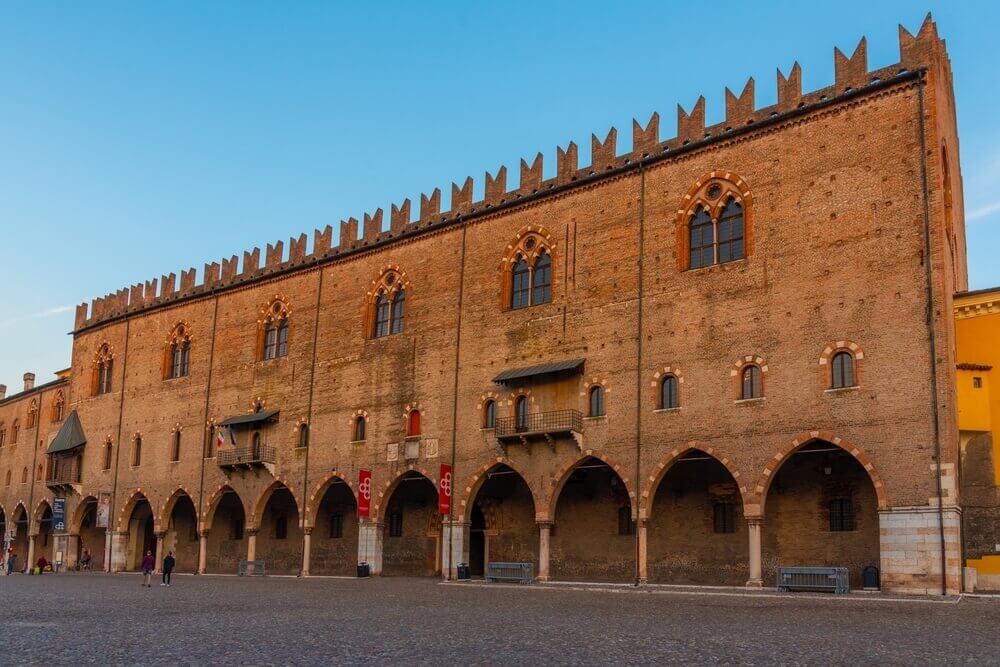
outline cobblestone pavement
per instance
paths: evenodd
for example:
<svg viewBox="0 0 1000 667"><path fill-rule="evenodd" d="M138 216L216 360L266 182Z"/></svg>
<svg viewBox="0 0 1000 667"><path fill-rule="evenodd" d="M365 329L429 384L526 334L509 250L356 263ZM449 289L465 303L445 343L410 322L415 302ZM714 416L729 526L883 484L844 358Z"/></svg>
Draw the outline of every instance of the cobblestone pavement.
<svg viewBox="0 0 1000 667"><path fill-rule="evenodd" d="M0 660L4 664L296 664L391 663L480 664L737 663L905 664L973 662L977 664L1000 663L1000 599L965 599L957 602L849 598L712 595L651 589L588 590L584 587L516 587L440 583L434 580L376 578L365 580L176 576L173 587L144 589L136 575L77 574L0 577Z"/></svg>

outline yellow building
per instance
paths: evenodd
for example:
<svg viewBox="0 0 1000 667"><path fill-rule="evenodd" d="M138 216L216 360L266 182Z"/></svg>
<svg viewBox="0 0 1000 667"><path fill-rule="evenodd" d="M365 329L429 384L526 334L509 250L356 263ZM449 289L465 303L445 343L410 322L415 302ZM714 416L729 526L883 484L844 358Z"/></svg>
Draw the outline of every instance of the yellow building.
<svg viewBox="0 0 1000 667"><path fill-rule="evenodd" d="M1000 372L1000 287L957 294L954 301L957 355L957 389L961 451L960 472L966 564L977 571L977 589L1000 590L1000 379L994 380L994 374ZM991 386L998 386L997 391L991 391Z"/></svg>

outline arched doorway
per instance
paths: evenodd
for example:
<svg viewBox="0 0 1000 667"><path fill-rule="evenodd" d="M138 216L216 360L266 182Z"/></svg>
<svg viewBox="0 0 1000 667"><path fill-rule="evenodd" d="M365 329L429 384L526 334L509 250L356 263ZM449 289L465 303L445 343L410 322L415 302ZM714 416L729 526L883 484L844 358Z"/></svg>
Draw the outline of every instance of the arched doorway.
<svg viewBox="0 0 1000 667"><path fill-rule="evenodd" d="M409 471L399 478L382 514L383 528L383 551L382 574L386 576L433 576L440 572L439 562L441 526L438 510L437 488L432 481L417 471Z"/></svg>
<svg viewBox="0 0 1000 667"><path fill-rule="evenodd" d="M717 459L701 450L693 449L676 459L664 474L655 491L647 525L648 536L647 557L649 581L657 583L714 585L742 585L747 581L748 563L748 534L739 487L729 470Z"/></svg>
<svg viewBox="0 0 1000 667"><path fill-rule="evenodd" d="M484 475L484 480L478 491L472 504L469 533L469 566L471 576L483 576L488 562L531 562L536 573L538 569L538 530L535 519L535 507L531 490L519 473L507 465L499 464Z"/></svg>
<svg viewBox="0 0 1000 667"><path fill-rule="evenodd" d="M209 510L211 520L207 539L206 572L233 574L237 572L239 561L247 557L247 538L245 528L245 510L240 496L228 486L220 491L213 511Z"/></svg>
<svg viewBox="0 0 1000 667"><path fill-rule="evenodd" d="M155 522L152 507L146 498L140 495L135 500L127 526L126 545L126 570L131 571L141 570L144 557L147 552L152 552L155 562L159 563L159 556L156 549Z"/></svg>
<svg viewBox="0 0 1000 667"><path fill-rule="evenodd" d="M97 500L93 497L86 497L77 508L78 523L73 527L79 537L77 541L76 563L80 563L84 550L89 552L91 559L90 569L94 571L103 571L105 562L106 529L97 527Z"/></svg>
<svg viewBox="0 0 1000 667"><path fill-rule="evenodd" d="M764 585L774 585L777 566L841 566L849 568L851 587L861 587L861 571L868 566L879 566L879 544L878 501L874 486L866 470L855 458L838 446L826 441L812 441L786 458L776 472L767 491L764 507L762 556Z"/></svg>
<svg viewBox="0 0 1000 667"><path fill-rule="evenodd" d="M550 561L551 577L555 580L611 581L630 581L634 579L636 546L635 525L627 486L615 470L599 458L589 456L576 464L559 493L550 535L551 552Z"/></svg>
<svg viewBox="0 0 1000 667"><path fill-rule="evenodd" d="M351 576L355 574L358 560L358 523L356 501L354 494L348 484L336 477L328 485L318 507L311 541L310 574Z"/></svg>
<svg viewBox="0 0 1000 667"><path fill-rule="evenodd" d="M165 557L167 552L172 552L176 562L175 567L176 571L185 572L196 572L198 567L199 549L198 523L194 504L190 497L184 492L179 492L173 500L173 505L169 515L166 520L166 528L163 546Z"/></svg>
<svg viewBox="0 0 1000 667"><path fill-rule="evenodd" d="M34 552L33 556L36 563L40 557L44 557L50 564L53 560L52 555L53 542L52 537L52 512L50 504L46 501L42 501L36 510L35 517L37 524L37 534L35 539Z"/></svg>
<svg viewBox="0 0 1000 667"><path fill-rule="evenodd" d="M283 574L296 574L300 572L302 563L303 534L301 528L298 508L294 496L287 487L280 483L272 488L260 514L258 531L256 541L256 559L264 560L266 571Z"/></svg>
<svg viewBox="0 0 1000 667"><path fill-rule="evenodd" d="M13 530L14 535L12 543L14 549L15 559L15 571L25 571L27 564L29 536L28 514L23 505L17 505L14 510L9 530Z"/></svg>

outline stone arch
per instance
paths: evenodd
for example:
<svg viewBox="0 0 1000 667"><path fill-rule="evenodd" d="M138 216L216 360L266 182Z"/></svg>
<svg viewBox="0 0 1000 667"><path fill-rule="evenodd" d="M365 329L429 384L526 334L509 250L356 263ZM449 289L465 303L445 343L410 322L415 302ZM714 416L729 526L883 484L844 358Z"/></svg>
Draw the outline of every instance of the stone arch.
<svg viewBox="0 0 1000 667"><path fill-rule="evenodd" d="M195 512L196 520L200 520L197 507L190 492L184 486L178 486L161 506L159 516L158 525L164 527L169 525L171 515L178 500L183 496L187 496L191 501L195 508Z"/></svg>
<svg viewBox="0 0 1000 667"><path fill-rule="evenodd" d="M691 441L682 446L675 447L657 464L652 473L648 476L646 485L639 502L639 520L647 519L651 516L652 505L658 488L666 474L677 460L693 451L699 451L711 457L723 465L731 474L739 489L741 501L745 509L752 502L753 498L742 476L740 471L724 453L713 447L698 441Z"/></svg>
<svg viewBox="0 0 1000 667"><path fill-rule="evenodd" d="M851 355L853 364L854 387L860 386L865 356L864 352L860 345L855 342L845 339L829 342L824 348L818 359L818 366L820 370L820 383L823 390L831 389L833 385L833 366L832 362L834 355L840 352L846 352Z"/></svg>
<svg viewBox="0 0 1000 667"><path fill-rule="evenodd" d="M228 484L220 484L212 493L209 498L203 509L199 514L199 520L200 530L210 530L214 521L216 511L221 500L227 491L236 495L244 512L244 517L249 514L246 509L246 504L240 494Z"/></svg>
<svg viewBox="0 0 1000 667"><path fill-rule="evenodd" d="M97 504L98 500L94 495L86 495L81 498L71 516L68 524L69 528L69 533L78 534L80 530L83 521L87 513L88 505L92 502Z"/></svg>
<svg viewBox="0 0 1000 667"><path fill-rule="evenodd" d="M319 506L326 492L333 483L340 481L346 484L353 494L355 491L354 485L350 482L344 474L338 470L333 470L324 476L320 481L313 489L306 502L303 512L303 521L304 527L310 528L315 526Z"/></svg>
<svg viewBox="0 0 1000 667"><path fill-rule="evenodd" d="M151 509L155 508L155 503L141 488L137 488L132 491L127 500L122 506L116 522L116 530L120 532L126 530L126 525L130 519L133 512L138 504L144 501L149 503ZM157 521L158 518L154 510L154 531L161 530Z"/></svg>
<svg viewBox="0 0 1000 667"><path fill-rule="evenodd" d="M26 507L23 501L19 501L14 506L14 508L9 516L9 520L19 521L27 519L28 514Z"/></svg>
<svg viewBox="0 0 1000 667"><path fill-rule="evenodd" d="M259 496L249 516L246 524L248 529L259 529L261 518L269 500L276 491L283 488L288 490L293 499L297 510L301 513L302 504L300 499L296 494L292 487L287 484L284 478L279 477L269 484ZM300 526L302 520L300 515Z"/></svg>
<svg viewBox="0 0 1000 667"><path fill-rule="evenodd" d="M545 498L537 517L538 521L548 521L554 519L556 506L560 494L566 482L577 466L588 458L595 458L606 464L616 473L626 487L630 501L633 518L635 518L637 510L636 495L633 483L625 473L625 468L602 452L587 449L577 457L563 464L550 479Z"/></svg>
<svg viewBox="0 0 1000 667"><path fill-rule="evenodd" d="M409 472L417 472L423 476L433 484L435 488L439 488L439 480L431 473L425 469L414 464L409 464L406 469L400 472L388 482L383 487L373 499L371 510L371 520L376 523L380 520L384 502L388 501L400 483Z"/></svg>
<svg viewBox="0 0 1000 667"><path fill-rule="evenodd" d="M458 507L460 515L458 520L466 522L471 520L471 516L473 501L487 478L487 473L501 466L506 466L518 474L528 487L531 492L532 500L536 513L539 507L543 506L544 500L528 480L530 479L521 468L506 457L499 456L479 467L469 479L460 498Z"/></svg>
<svg viewBox="0 0 1000 667"><path fill-rule="evenodd" d="M875 491L878 510L889 508L889 501L882 478L875 468L869 456L851 443L830 431L811 431L802 433L780 448L765 466L757 480L753 494L758 504L755 516L763 517L766 499L775 474L787 458L803 447L813 442L822 441L840 448L855 458L867 473ZM747 514L750 515L751 506L747 505Z"/></svg>
<svg viewBox="0 0 1000 667"><path fill-rule="evenodd" d="M46 508L51 513L52 509L50 501L46 498L42 498L36 505L31 518L31 528L38 531L39 527Z"/></svg>

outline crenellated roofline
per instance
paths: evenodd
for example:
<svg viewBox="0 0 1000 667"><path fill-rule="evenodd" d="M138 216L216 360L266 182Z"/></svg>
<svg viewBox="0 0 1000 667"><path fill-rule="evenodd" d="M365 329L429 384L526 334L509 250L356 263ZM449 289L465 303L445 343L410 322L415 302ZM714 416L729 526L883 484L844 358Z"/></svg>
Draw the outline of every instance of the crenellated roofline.
<svg viewBox="0 0 1000 667"><path fill-rule="evenodd" d="M659 137L659 114L655 112L644 126L634 119L632 150L618 155L616 128L612 127L603 140L591 135L591 165L580 169L577 143L556 148L557 168L554 178L542 179L543 154L538 152L531 163L521 159L519 188L507 190L507 167L485 174L485 193L482 201L473 202L473 178L451 185L451 209L441 212L441 189L421 195L419 218L411 220L411 200L392 205L388 229L383 229L383 208L363 215L360 238L358 218L341 221L337 246L333 244L333 226L314 231L311 252L307 252L307 234L289 239L287 254L283 240L267 245L261 267L259 246L243 253L241 263L237 255L204 266L201 283L196 283L196 268L181 271L179 288L175 272L133 285L76 307L74 335L144 312L248 286L294 272L328 264L556 195L567 190L587 186L657 162L667 160L822 109L920 78L936 56L944 54L944 44L929 13L915 37L899 25L900 62L874 71L868 71L866 38L862 38L850 57L834 48L835 84L809 93L802 93L801 68L796 61L787 75L777 70L777 104L762 108L755 108L755 81L750 77L738 96L726 88L725 121L705 127L705 98L701 95L689 112L677 105L677 136L663 141Z"/></svg>

